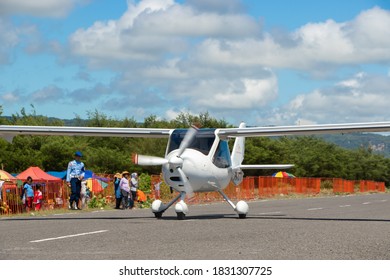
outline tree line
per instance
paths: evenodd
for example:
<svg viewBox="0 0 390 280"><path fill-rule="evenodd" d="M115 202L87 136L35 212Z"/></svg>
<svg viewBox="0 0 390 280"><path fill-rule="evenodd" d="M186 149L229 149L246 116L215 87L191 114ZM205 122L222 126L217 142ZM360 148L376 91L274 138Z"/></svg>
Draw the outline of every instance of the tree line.
<svg viewBox="0 0 390 280"><path fill-rule="evenodd" d="M83 152L84 156L83 160L87 168L97 173L113 174L125 170L142 173L159 174L161 168L134 165L131 160L131 155L135 153L159 156L164 156L168 139L140 138L61 136L15 136L11 143L0 138L0 163L3 169L11 173L18 173L32 166L38 166L47 171L61 171L66 169L68 163L73 157L74 151L79 150ZM341 147L315 136L255 137L246 139L245 164L278 163L291 163L296 165L288 171L299 177L317 177L340 178L352 180L367 180L384 181L388 187L390 183L390 159L374 153L370 149L362 148L350 150ZM181 113L173 120L168 121L153 115L146 117L142 123L137 122L134 118L114 119L96 110L87 112L88 119L82 119L77 116L71 122L39 115L32 105L32 112L28 113L23 107L20 112L8 117L2 116L2 109L0 105L0 124L7 125L24 125L61 126L65 125L99 127L158 128L187 128L192 124L205 128L219 128L234 127L223 120L218 120L212 117L208 112L197 115L192 115L188 113ZM254 176L269 175L279 170L247 170L244 174Z"/></svg>

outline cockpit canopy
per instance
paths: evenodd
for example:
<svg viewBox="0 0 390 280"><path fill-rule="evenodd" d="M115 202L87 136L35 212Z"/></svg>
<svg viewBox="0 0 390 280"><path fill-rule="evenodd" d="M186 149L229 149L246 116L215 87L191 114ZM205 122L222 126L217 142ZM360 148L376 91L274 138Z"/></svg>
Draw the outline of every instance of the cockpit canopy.
<svg viewBox="0 0 390 280"><path fill-rule="evenodd" d="M188 148L194 149L199 151L206 155L208 155L213 144L215 139L215 135L214 133L215 129L199 129ZM172 132L170 138L167 153L168 155L172 151L179 148L181 143L183 140L188 130L186 129L177 129Z"/></svg>
<svg viewBox="0 0 390 280"><path fill-rule="evenodd" d="M193 149L199 151L205 155L209 155L211 149L216 138L215 133L215 129L200 129L195 136L187 148ZM231 161L230 152L228 144L226 140L220 140L217 148L212 156L212 161L214 165L220 168L227 168L231 166ZM177 129L172 132L170 138L167 153L168 154L174 150L179 149L180 145L188 131L187 129Z"/></svg>

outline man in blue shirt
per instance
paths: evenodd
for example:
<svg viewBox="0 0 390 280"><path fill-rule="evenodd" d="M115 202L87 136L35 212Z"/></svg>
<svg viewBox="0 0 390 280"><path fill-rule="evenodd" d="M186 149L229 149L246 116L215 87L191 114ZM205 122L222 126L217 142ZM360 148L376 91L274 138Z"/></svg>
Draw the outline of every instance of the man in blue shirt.
<svg viewBox="0 0 390 280"><path fill-rule="evenodd" d="M27 176L27 181L23 183L22 198L24 195L25 201L25 205L27 213L28 212L32 209L32 205L34 196L34 191L32 187L32 181L33 181L31 176Z"/></svg>
<svg viewBox="0 0 390 280"><path fill-rule="evenodd" d="M67 174L66 181L68 186L71 187L71 193L69 203L69 209L80 210L79 205L80 194L81 188L81 182L83 179L85 175L85 167L83 162L81 162L82 153L80 151L76 151L74 155L75 159L74 160L69 162L67 170ZM75 202L75 204L73 207L73 202Z"/></svg>

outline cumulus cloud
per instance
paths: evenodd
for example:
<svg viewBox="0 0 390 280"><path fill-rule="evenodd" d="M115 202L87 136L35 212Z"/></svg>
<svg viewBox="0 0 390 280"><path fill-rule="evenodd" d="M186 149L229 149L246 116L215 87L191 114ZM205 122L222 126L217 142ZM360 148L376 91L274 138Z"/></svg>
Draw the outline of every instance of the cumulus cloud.
<svg viewBox="0 0 390 280"><path fill-rule="evenodd" d="M216 81L202 81L198 87L192 90L193 94L192 103L201 108L208 108L245 109L250 109L263 107L271 101L276 99L278 90L276 77L274 76L267 79L244 79L233 81L224 81L222 84L220 80Z"/></svg>
<svg viewBox="0 0 390 280"><path fill-rule="evenodd" d="M376 7L362 12L353 19L345 22L337 22L331 19L321 22L309 23L291 32L275 33L262 31L260 22L244 13L238 1L229 1L227 6L220 6L226 1L187 1L185 5L177 3L172 0L146 0L135 3L129 2L127 11L117 20L98 21L88 28L79 29L70 36L69 42L73 56L84 57L93 67L109 67L121 73L111 85L112 90L130 99L151 107L157 106L171 116L180 108L171 109L174 103L194 111L214 110L213 112L230 114L240 110L251 110L251 114L271 122L292 121L307 123L334 116L347 120L352 108L364 118L370 115L358 106L375 105L374 98L378 98L384 92L374 95L367 92L368 86L362 86L363 79L368 84L367 78L357 76L339 83L331 89L320 89L298 96L282 109L259 114L258 110L270 105L278 98L278 81L272 69L294 69L308 73L317 74L340 66L390 62L390 28L390 11ZM346 112L345 104L349 104L350 111ZM325 109L333 113L326 114Z"/></svg>
<svg viewBox="0 0 390 280"><path fill-rule="evenodd" d="M74 6L77 0L41 0L37 1L23 0L0 0L0 15L16 15L14 14L28 15L40 17L54 17L54 18L66 16L69 12Z"/></svg>
<svg viewBox="0 0 390 280"><path fill-rule="evenodd" d="M50 42L52 52L56 53L63 63L77 62L82 70L72 76L89 84L88 88L82 88L69 90L47 87L33 94L33 99L43 101L50 96L59 98L66 96L65 100L76 100L81 97L83 102L93 99L96 104L99 100L106 110L113 110L120 104L129 114L154 114L165 111L165 117L173 117L181 110L196 112L212 111L217 117L234 116L240 119L244 111L248 117L257 117L260 123L266 124L332 122L348 121L353 114L364 120L380 118L379 112L389 105L386 101L377 104L378 100L385 100L386 89L389 85L389 75L375 76L362 72L338 82L327 88L320 88L302 93L280 109L272 106L280 96L277 74L280 69L291 69L310 77L314 74L322 78L327 77L322 73L338 75L337 70L346 67L358 67L364 64L390 64L390 12L379 7L374 7L360 13L349 21L339 22L331 19L321 22L311 22L291 31L263 31L261 22L245 12L241 1L235 0L198 1L150 0L128 1L127 10L118 18L97 21L91 25L74 31L69 37L68 44ZM57 17L66 15L76 4L75 0L56 1L52 0L32 1L12 0L0 0L0 14L25 13L32 15ZM9 50L19 43L21 31L0 21L0 44L0 63L10 58ZM105 84L92 85L96 80L93 74L94 69L116 72L116 77ZM38 38L35 42L31 38L28 51L33 54L40 47Z"/></svg>
<svg viewBox="0 0 390 280"><path fill-rule="evenodd" d="M11 50L14 47L19 43L19 32L18 28L13 27L9 22L5 20L0 17L0 65L3 64L9 63Z"/></svg>
<svg viewBox="0 0 390 280"><path fill-rule="evenodd" d="M242 14L228 14L222 15L214 13L202 13L191 7L178 4L171 0L145 0L135 4L129 4L128 9L120 19L105 22L99 21L89 28L77 30L70 38L70 44L74 54L88 57L93 62L106 62L113 59L130 61L135 60L155 61L166 55L179 55L184 51L188 51L191 47L191 40L204 37L226 37L233 38L249 36L258 32L259 28L256 22L249 16Z"/></svg>
<svg viewBox="0 0 390 280"><path fill-rule="evenodd" d="M288 123L306 124L313 123L334 123L347 122L384 121L388 119L388 109L390 106L390 101L387 97L390 86L390 77L385 75L370 75L366 73L357 73L355 76L337 83L332 86L327 88L317 89L307 94L302 94L296 97L285 106L273 112L272 117L269 113L268 121L275 124Z"/></svg>
<svg viewBox="0 0 390 280"><path fill-rule="evenodd" d="M338 23L330 19L324 22L314 23L309 23L289 34L284 34L284 38L274 36L270 33L265 33L260 37L243 38L239 40L222 40L214 38L203 41L199 44L197 58L210 63L218 64L222 63L238 65L259 65L280 68L288 67L294 69L313 71L324 65L337 66L348 64L355 65L366 63L390 62L390 29L386 28L390 23L390 12L377 7L368 10L363 12L351 21Z"/></svg>
<svg viewBox="0 0 390 280"><path fill-rule="evenodd" d="M53 101L57 101L61 100L64 96L64 94L63 90L53 85L51 85L36 91L32 93L31 97L33 102L40 103L48 103L46 102L52 103Z"/></svg>
<svg viewBox="0 0 390 280"><path fill-rule="evenodd" d="M6 92L1 94L1 100L6 104L10 102L12 103L15 102L19 101L21 97L19 92L15 91L13 92Z"/></svg>

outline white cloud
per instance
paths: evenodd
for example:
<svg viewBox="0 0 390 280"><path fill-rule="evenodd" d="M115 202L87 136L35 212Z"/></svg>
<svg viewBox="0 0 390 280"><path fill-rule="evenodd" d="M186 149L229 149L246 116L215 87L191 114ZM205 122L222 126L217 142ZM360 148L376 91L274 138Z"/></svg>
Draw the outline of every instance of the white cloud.
<svg viewBox="0 0 390 280"><path fill-rule="evenodd" d="M16 46L19 42L19 30L11 25L8 21L4 20L0 17L0 65L3 64L8 63L10 59L10 53L12 48Z"/></svg>
<svg viewBox="0 0 390 280"><path fill-rule="evenodd" d="M315 71L326 66L340 66L346 64L354 65L362 63L390 62L390 28L390 12L377 7L363 12L351 21L338 23L331 19L324 22L309 23L289 34L279 34L275 37L269 33L260 33L261 27L259 22L244 14L201 12L190 6L178 4L171 0L160 1L154 0L145 0L135 4L129 4L128 9L120 19L105 22L101 21L96 22L89 28L77 30L69 39L73 54L86 57L90 63L108 66L114 60L117 66L119 61L126 65L130 62L158 63L166 58L179 57L190 63L203 63L208 66L220 67L226 65L251 67L255 66L300 69Z"/></svg>
<svg viewBox="0 0 390 280"><path fill-rule="evenodd" d="M40 90L33 92L31 96L33 102L41 103L54 102L61 100L64 95L64 94L63 90L54 85L50 85Z"/></svg>
<svg viewBox="0 0 390 280"><path fill-rule="evenodd" d="M263 107L273 100L275 100L277 96L277 81L275 75L267 79L243 79L235 81L227 81L221 85L220 81L202 81L198 88L193 89L192 92L193 99L192 103L202 108L213 108L220 109L218 108L233 109L255 109Z"/></svg>
<svg viewBox="0 0 390 280"><path fill-rule="evenodd" d="M6 103L10 102L13 103L11 102L16 102L20 100L20 96L19 93L15 92L6 92L1 95L1 99Z"/></svg>
<svg viewBox="0 0 390 280"><path fill-rule="evenodd" d="M278 100L278 69L297 70L309 79L314 74L334 74L333 78L337 81L338 69L350 66L360 66L366 63L388 65L390 60L390 11L376 7L362 12L349 21L340 22L330 19L323 22L310 22L291 32L275 33L262 31L261 22L245 13L237 0L223 1L186 1L182 4L171 0L128 1L128 7L121 17L105 21L97 21L88 27L79 28L69 36L68 44L47 40L39 33L32 37L25 36L26 32L20 27L15 27L0 18L0 64L10 60L13 47L20 45L27 46L30 54L44 48L58 55L62 63L76 62L80 67L72 76L83 80L87 86L76 90L45 87L33 93L29 100L40 101L67 95L69 101L81 97L84 102L93 99L95 104L101 103L103 108L108 111L121 105L124 112L137 115L160 114L172 119L184 108L195 113L211 110L217 117L232 116L242 120L243 111L246 118L258 117L259 123L272 124L330 122L341 122L355 116L364 120L384 118L380 114L389 105L386 99L389 75L380 78L363 72L338 82L329 88L321 88L300 94L283 107L266 110L266 106L278 106L284 102ZM56 1L52 0L33 1L11 0L0 0L0 15L21 14L51 17L65 16L77 4L75 0ZM116 78L101 85L92 85L97 81L93 71L94 67L116 73ZM93 67L83 72L86 68L83 62ZM70 52L73 60L66 57Z"/></svg>
<svg viewBox="0 0 390 280"><path fill-rule="evenodd" d="M158 106L168 116L173 116L182 106L200 112L210 109L219 114L231 115L243 109L251 115L273 122L298 122L303 123L318 122L338 116L337 122L348 119L351 113L360 114L362 118L372 117L358 106L376 106L374 99L383 96L383 92L374 94L370 93L368 85L361 84L368 78L357 76L334 85L333 89L319 89L307 94L301 94L280 110L268 111L268 115L258 109L271 106L278 96L278 82L275 74L268 68L295 69L317 74L349 65L358 65L366 63L390 63L390 29L383 26L390 26L390 12L377 7L364 11L350 21L338 22L331 19L326 21L309 23L290 33L281 33L274 36L272 33L261 33L261 23L245 14L232 13L230 9L224 10L217 4L212 10L204 11L208 6L205 1L193 7L190 1L185 4L178 4L171 0L160 1L154 0L145 0L134 4L130 3L126 12L118 20L98 21L88 28L78 30L70 36L69 42L74 56L86 58L90 65L112 69L121 73L111 85L111 90L149 107L152 114L154 106Z"/></svg>
<svg viewBox="0 0 390 280"><path fill-rule="evenodd" d="M41 0L37 1L25 0L0 0L0 14L6 15L10 14L14 15L17 14L28 15L40 17L65 17L74 6L77 0Z"/></svg>
<svg viewBox="0 0 390 280"><path fill-rule="evenodd" d="M228 14L222 15L214 13L201 13L190 7L178 4L170 0L144 0L135 5L129 4L128 9L120 19L104 22L100 21L96 22L89 28L77 30L70 38L70 44L74 54L89 57L93 63L101 62L105 63L109 60L124 60L128 61L137 60L153 61L158 60L167 55L171 56L178 55L191 48L191 40L204 37L223 37L234 38L251 35L260 31L257 23L247 15L239 14Z"/></svg>
<svg viewBox="0 0 390 280"><path fill-rule="evenodd" d="M388 97L390 85L390 77L385 75L372 75L359 73L349 79L336 83L333 87L315 90L310 93L297 96L285 106L274 113L272 117L269 117L269 121L276 124L285 123L333 123L348 122L371 121L383 121L388 120L388 109L390 106L390 99Z"/></svg>

